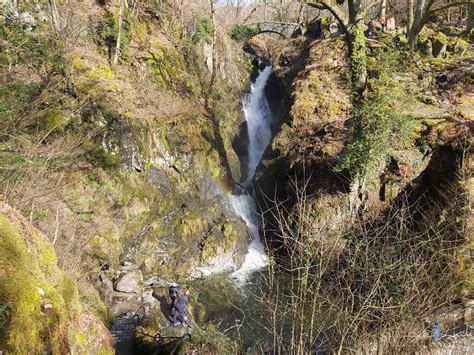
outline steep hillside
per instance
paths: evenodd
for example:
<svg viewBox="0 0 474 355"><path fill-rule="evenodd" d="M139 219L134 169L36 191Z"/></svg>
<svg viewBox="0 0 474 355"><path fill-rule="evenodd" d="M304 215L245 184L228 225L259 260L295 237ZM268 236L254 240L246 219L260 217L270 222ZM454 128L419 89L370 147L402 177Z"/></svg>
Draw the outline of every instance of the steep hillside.
<svg viewBox="0 0 474 355"><path fill-rule="evenodd" d="M41 353L48 350L54 353L74 353L91 352L109 354L113 353L112 337L102 321L93 314L97 313L79 294L78 285L73 277L65 273L58 268L56 255L52 244L43 234L34 228L16 211L2 202L0 213L0 245L2 252L0 256L0 319L2 326L0 330L0 350L15 353Z"/></svg>
<svg viewBox="0 0 474 355"><path fill-rule="evenodd" d="M83 284L79 290L79 297L90 299L92 309L100 304L107 308L95 311L113 317L136 306L116 291L116 284L129 270L122 266L132 264L148 281L151 277L160 286L175 280L181 282L239 266L246 249L247 234L243 222L228 209L223 198L240 173L240 163L232 148L232 140L241 125L240 98L248 87L251 65L241 58L241 51L221 32L214 39L209 14L205 11L184 14L180 21L175 18L176 9L167 2L143 1L128 9L122 9L112 2L87 0L75 3L56 1L59 18L53 18L47 1L14 5L10 2L3 3L0 18L0 186L4 201L20 210L52 243L61 269ZM12 305L12 326L29 327L23 322L28 316L10 296L0 302ZM61 332L45 343L60 347ZM75 321L60 313L55 317L65 325ZM36 346L40 347L40 336L47 328L38 324ZM64 306L61 296L44 291ZM8 282L18 282L12 273L7 273ZM7 342L14 347L23 341L12 339ZM213 54L219 57L219 66L213 65ZM2 248L2 260L10 258ZM34 314L32 325L42 314ZM24 268L30 261L18 261ZM93 345L84 343L89 350L94 351Z"/></svg>

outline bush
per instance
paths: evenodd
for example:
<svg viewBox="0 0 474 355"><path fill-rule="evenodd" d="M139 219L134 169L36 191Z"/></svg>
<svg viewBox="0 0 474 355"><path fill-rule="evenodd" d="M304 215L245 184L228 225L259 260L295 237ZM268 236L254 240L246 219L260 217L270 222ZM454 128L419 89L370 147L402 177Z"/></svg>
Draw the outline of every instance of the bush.
<svg viewBox="0 0 474 355"><path fill-rule="evenodd" d="M230 36L233 40L240 41L245 41L258 34L259 30L258 26L256 25L244 24L240 24L235 26L232 30L230 34Z"/></svg>
<svg viewBox="0 0 474 355"><path fill-rule="evenodd" d="M193 35L192 36L192 42L195 44L202 42L204 42L210 44L212 41L212 24L209 18L196 18L195 21L195 31Z"/></svg>

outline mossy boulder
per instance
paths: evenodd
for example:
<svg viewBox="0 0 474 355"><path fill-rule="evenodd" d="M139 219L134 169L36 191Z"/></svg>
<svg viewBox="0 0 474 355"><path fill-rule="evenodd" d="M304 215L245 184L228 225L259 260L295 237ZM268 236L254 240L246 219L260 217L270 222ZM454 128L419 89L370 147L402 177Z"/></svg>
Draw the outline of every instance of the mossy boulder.
<svg viewBox="0 0 474 355"><path fill-rule="evenodd" d="M426 39L424 40L419 42L419 49L421 53L425 55L430 56L433 54L433 48L432 43L430 39Z"/></svg>
<svg viewBox="0 0 474 355"><path fill-rule="evenodd" d="M461 56L465 54L469 48L469 43L464 40L460 38L458 39L457 39L454 45L453 52L455 54Z"/></svg>
<svg viewBox="0 0 474 355"><path fill-rule="evenodd" d="M438 32L433 36L432 41L432 53L435 58L442 58L445 56L448 43L448 39L446 35L442 32Z"/></svg>

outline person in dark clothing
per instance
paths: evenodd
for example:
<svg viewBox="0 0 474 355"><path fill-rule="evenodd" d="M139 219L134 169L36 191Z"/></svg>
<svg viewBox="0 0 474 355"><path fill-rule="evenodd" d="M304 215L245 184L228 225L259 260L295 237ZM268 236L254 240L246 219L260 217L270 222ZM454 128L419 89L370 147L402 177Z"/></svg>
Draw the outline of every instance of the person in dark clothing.
<svg viewBox="0 0 474 355"><path fill-rule="evenodd" d="M171 300L171 304L170 308L171 316L173 316L175 307L175 303L178 296L179 290L176 283L171 283L169 289L169 293Z"/></svg>
<svg viewBox="0 0 474 355"><path fill-rule="evenodd" d="M186 323L185 318L186 307L189 302L189 298L190 292L186 291L179 299L177 303L175 304L174 309L175 307L173 314L173 319L172 321L173 325L178 325L179 323L177 320L179 315L181 324L185 324Z"/></svg>

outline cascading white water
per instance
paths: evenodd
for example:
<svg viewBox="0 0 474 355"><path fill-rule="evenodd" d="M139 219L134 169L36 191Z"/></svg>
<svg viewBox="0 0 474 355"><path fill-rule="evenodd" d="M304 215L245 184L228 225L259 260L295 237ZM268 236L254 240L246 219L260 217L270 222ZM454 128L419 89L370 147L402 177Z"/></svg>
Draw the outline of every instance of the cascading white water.
<svg viewBox="0 0 474 355"><path fill-rule="evenodd" d="M247 177L242 186L246 187L250 185L255 174L256 169L261 159L264 152L271 140L271 135L270 126L272 117L269 105L264 92L265 87L272 71L271 66L267 66L264 70L260 71L256 81L252 84L250 93L248 94L243 103L243 109L246 119L248 135L248 150ZM264 267L268 264L268 257L265 253L265 249L259 235L259 221L256 212L256 204L254 199L247 191L243 190L240 195L230 195L230 201L236 214L240 216L245 222L252 239L243 263L239 270L235 271L229 276L240 286L244 285L250 275L255 271Z"/></svg>
<svg viewBox="0 0 474 355"><path fill-rule="evenodd" d="M269 105L265 95L264 90L272 71L272 66L267 66L264 70L260 71L256 81L251 86L251 92L245 99L243 103L243 109L247 124L248 138L248 152L247 177L243 185L247 186L251 183L258 165L264 152L271 140L271 135L270 126L272 117Z"/></svg>

